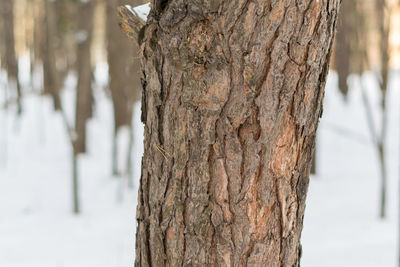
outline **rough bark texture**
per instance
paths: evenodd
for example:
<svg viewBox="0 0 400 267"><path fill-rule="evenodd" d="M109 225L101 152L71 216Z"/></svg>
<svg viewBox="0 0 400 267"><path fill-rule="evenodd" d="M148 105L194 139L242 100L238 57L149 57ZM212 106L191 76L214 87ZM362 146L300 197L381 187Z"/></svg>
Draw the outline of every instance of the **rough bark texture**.
<svg viewBox="0 0 400 267"><path fill-rule="evenodd" d="M304 0L256 1L240 0L223 1L215 0L152 0L152 8L144 35L142 47L143 90L142 119L145 124L144 152L137 213L138 225L136 251L136 266L299 266L301 251L300 238L312 155L318 121L322 113L322 101L332 43L340 0Z"/></svg>
<svg viewBox="0 0 400 267"><path fill-rule="evenodd" d="M0 14L2 14L3 20L3 31L0 37L4 40L5 48L5 66L6 66L9 83L15 85L15 88L11 88L16 90L18 111L18 115L22 112L21 99L22 95L21 88L18 76L18 62L15 49L14 26L14 0L0 0L1 6Z"/></svg>
<svg viewBox="0 0 400 267"><path fill-rule="evenodd" d="M93 24L94 0L83 2L78 3L78 29L76 34L77 48L77 66L78 78L76 104L75 127L77 138L74 144L74 150L75 154L84 153L86 152L86 122L91 117L92 111L92 104L93 98L91 85L92 81L91 56L91 50L90 52L92 38Z"/></svg>

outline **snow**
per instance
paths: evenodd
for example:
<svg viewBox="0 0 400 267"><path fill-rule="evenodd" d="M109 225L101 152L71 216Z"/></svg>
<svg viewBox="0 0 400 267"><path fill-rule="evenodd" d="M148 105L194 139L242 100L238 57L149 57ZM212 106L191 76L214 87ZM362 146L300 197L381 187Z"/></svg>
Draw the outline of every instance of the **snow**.
<svg viewBox="0 0 400 267"><path fill-rule="evenodd" d="M0 111L0 266L11 267L123 267L134 266L135 213L140 172L140 159L142 154L143 126L140 122L140 104L135 105L134 116L135 128L133 160L135 182L134 190L129 190L126 178L113 178L111 161L113 126L112 105L103 88L107 85L107 64L99 64L96 69L95 75L97 82L95 93L96 103L94 117L88 124L88 154L79 157L80 178L79 182L82 211L80 215L72 215L71 147L61 115L53 112L51 100L25 89L23 103L24 110L21 118L16 118L16 108L13 104L8 112ZM387 149L389 181L388 218L382 221L378 217L379 176L376 152L372 146L361 98L361 93L356 76L349 79L357 87L351 91L346 105L336 87L336 75L331 72L327 85L324 112L318 135L317 176L311 178L302 237L303 249L302 267L358 267L395 267L397 256L398 164L399 135L398 124L400 120L398 110L399 91L396 86L400 81L400 73L394 73L389 94L389 122ZM69 123L73 123L74 102L76 79L72 73L66 80L63 100ZM379 95L374 89L376 84L370 72L363 77L374 108L378 111ZM118 137L119 146L125 146L128 135L125 128ZM6 76L0 72L0 90L4 89ZM4 103L4 94L0 93L0 103ZM35 88L40 81L32 81ZM125 168L124 161L119 168Z"/></svg>
<svg viewBox="0 0 400 267"><path fill-rule="evenodd" d="M24 112L20 119L16 118L15 106L7 113L0 111L0 125L4 125L4 119L8 120L7 137L4 128L0 127L0 151L7 145L7 159L1 152L0 159L7 166L0 164L0 266L11 267L52 267L56 266L75 267L114 267L132 266L134 258L134 242L137 187L133 190L128 190L126 178L111 177L111 144L113 132L112 111L111 102L99 88L95 93L96 101L95 117L88 123L88 154L79 158L80 177L79 181L82 213L76 216L72 214L71 146L60 114L52 112L52 102L49 98L27 93L23 100ZM140 145L143 133L142 123L137 123L136 127L134 151L134 173L137 181L140 171ZM72 122L73 116L74 91L71 87L64 90L63 98L65 107L70 106L68 117ZM136 104L134 121L139 122L140 107ZM69 77L67 83L74 84L73 77ZM3 103L3 96L0 96L0 103Z"/></svg>
<svg viewBox="0 0 400 267"><path fill-rule="evenodd" d="M147 21L148 14L150 13L150 8L151 10L150 3L148 3L146 4L137 6L132 9L129 5L125 6L133 13L137 13L142 20Z"/></svg>
<svg viewBox="0 0 400 267"><path fill-rule="evenodd" d="M151 9L150 4L151 3L148 3L141 5L134 7L133 7L129 5L125 5L125 6L133 15L138 16L143 20L146 21Z"/></svg>
<svg viewBox="0 0 400 267"><path fill-rule="evenodd" d="M348 80L354 85L350 92L347 106L344 102L336 87L337 82L335 75L331 74L327 85L323 118L320 125L318 139L317 176L311 178L302 237L303 249L302 267L332 266L351 267L359 266L368 267L386 266L385 267L397 266L398 208L398 195L399 123L398 102L400 98L398 85L400 77L399 73L392 73L393 77L388 95L389 120L388 137L386 146L388 162L388 218L384 220L378 219L378 201L380 184L379 169L376 152L371 144L371 140L361 96L358 78L352 77ZM371 73L367 73L363 78L365 84L375 111L375 118L378 118L379 93L376 89L376 81ZM332 124L364 138L354 139L343 132L332 131Z"/></svg>

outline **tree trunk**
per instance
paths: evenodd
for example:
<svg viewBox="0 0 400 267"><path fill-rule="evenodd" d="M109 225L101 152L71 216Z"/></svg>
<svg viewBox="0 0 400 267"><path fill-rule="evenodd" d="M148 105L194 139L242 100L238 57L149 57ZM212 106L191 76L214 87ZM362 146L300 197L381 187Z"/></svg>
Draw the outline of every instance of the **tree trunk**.
<svg viewBox="0 0 400 267"><path fill-rule="evenodd" d="M351 45L349 39L356 37L352 35L350 17L353 15L354 9L348 7L353 7L355 2L354 0L348 0L343 3L342 10L339 15L338 22L337 33L335 45L335 67L338 74L339 88L340 92L346 97L348 92L347 78L350 73L350 65Z"/></svg>
<svg viewBox="0 0 400 267"><path fill-rule="evenodd" d="M33 56L31 64L33 64L35 68L41 64L43 63L42 47L44 42L44 38L43 36L45 31L44 26L44 19L43 17L45 14L43 6L44 5L43 1L39 0L37 0L33 2L34 7L33 10L34 15L33 22Z"/></svg>
<svg viewBox="0 0 400 267"><path fill-rule="evenodd" d="M389 59L390 17L392 10L387 8L388 4L388 1L383 0L379 0L375 2L379 39L381 40L379 48L380 56L380 66L381 70L378 79L382 95L381 100L381 128L379 140L377 144L377 150L379 158L381 176L380 217L385 219L386 213L386 199L387 177L387 173L385 155L385 149L387 126L387 102L386 104L389 75Z"/></svg>
<svg viewBox="0 0 400 267"><path fill-rule="evenodd" d="M122 32L118 25L117 11L117 7L127 2L126 0L107 0L107 21L106 26L107 38L107 48L109 69L110 85L113 103L114 113L114 126L113 149L113 174L118 175L117 164L117 145L116 138L119 129L123 126L130 126L134 102L139 100L141 86L140 81L140 63L138 59L139 46L135 43L130 41Z"/></svg>
<svg viewBox="0 0 400 267"><path fill-rule="evenodd" d="M313 150L318 121L322 113L322 100L340 0L298 1L249 1L245 0L215 1L182 0L168 1L153 0L150 14L144 34L141 55L143 75L142 120L145 124L144 152L137 213L138 224L136 250L136 266L299 266L301 251L300 239Z"/></svg>
<svg viewBox="0 0 400 267"><path fill-rule="evenodd" d="M17 102L18 114L22 113L22 108L21 101L22 95L21 88L18 75L19 72L18 67L18 60L16 54L15 48L14 27L14 0L0 0L1 6L1 12L3 16L3 35L5 46L5 60L8 77L8 84L13 86L16 92L17 98Z"/></svg>
<svg viewBox="0 0 400 267"><path fill-rule="evenodd" d="M317 147L316 144L313 152L312 159L310 174L316 175L317 173Z"/></svg>
<svg viewBox="0 0 400 267"><path fill-rule="evenodd" d="M5 12L3 11L1 12L0 13L0 36L2 37L0 41L0 70L6 70L6 47L4 35L5 29L4 16L2 12Z"/></svg>
<svg viewBox="0 0 400 267"><path fill-rule="evenodd" d="M73 179L72 182L73 202L73 213L78 214L80 213L80 208L79 193L78 174L79 171L78 166L78 155L74 153L72 155L72 175Z"/></svg>
<svg viewBox="0 0 400 267"><path fill-rule="evenodd" d="M86 122L91 117L92 111L92 103L93 99L91 87L92 80L91 57L91 46L93 23L94 1L88 1L84 2L79 2L78 7L78 29L76 34L77 50L77 67L78 79L76 103L75 126L75 130L78 138L75 140L74 147L75 154L84 153L86 152Z"/></svg>
<svg viewBox="0 0 400 267"><path fill-rule="evenodd" d="M66 0L58 0L54 2L54 10L57 18L56 23L56 31L58 42L56 48L57 63L60 81L64 81L64 80L67 75L71 70L75 70L76 52L76 43L75 36L77 25L76 14L78 13L77 9L77 5L76 1Z"/></svg>
<svg viewBox="0 0 400 267"><path fill-rule="evenodd" d="M61 85L57 69L56 60L56 46L57 40L56 17L54 5L54 1L46 0L45 1L44 27L45 31L41 54L43 58L43 78L44 93L51 95L53 99L54 109L58 111L62 110L61 109L60 88Z"/></svg>
<svg viewBox="0 0 400 267"><path fill-rule="evenodd" d="M342 5L340 14L338 20L337 33L335 45L335 67L338 74L339 85L339 89L345 98L346 97L349 89L347 83L347 79L351 72L356 70L353 61L359 61L360 59L357 54L357 29L359 21L357 21L358 13L357 4L355 0L346 0Z"/></svg>

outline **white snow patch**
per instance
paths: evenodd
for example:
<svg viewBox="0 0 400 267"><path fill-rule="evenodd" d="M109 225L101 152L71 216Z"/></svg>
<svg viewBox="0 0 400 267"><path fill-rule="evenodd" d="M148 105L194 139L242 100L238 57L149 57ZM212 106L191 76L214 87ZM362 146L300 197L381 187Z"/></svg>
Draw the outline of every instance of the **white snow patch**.
<svg viewBox="0 0 400 267"><path fill-rule="evenodd" d="M133 8L131 6L127 5L126 6L132 13L140 15L138 16L145 21L147 21L147 18L149 14L151 9L150 4L151 3L147 3L147 4L137 6Z"/></svg>
<svg viewBox="0 0 400 267"><path fill-rule="evenodd" d="M7 156L6 166L0 165L0 266L13 267L52 267L56 266L75 267L109 267L132 266L134 261L135 233L135 218L137 195L136 190L128 190L125 180L111 177L111 146L113 131L112 103L102 90L95 90L96 106L94 117L88 124L88 154L79 157L79 180L82 214L77 216L72 215L72 186L71 169L72 149L60 114L54 112L51 98L31 94L24 97L24 111L22 117L18 119L15 113L0 109L1 161ZM75 88L65 88L63 94L63 102L69 117L73 122ZM118 190L123 190L124 201L119 203L116 198ZM20 120L20 131L15 131L13 125L16 120ZM137 186L141 167L134 170ZM6 142L8 149L4 151L3 133L7 133ZM76 77L72 76L66 84L75 84ZM5 118L9 121L7 128L3 123ZM143 127L136 116L138 127ZM134 166L141 166L136 161ZM4 85L0 80L0 88Z"/></svg>
<svg viewBox="0 0 400 267"><path fill-rule="evenodd" d="M390 84L388 94L389 121L386 148L388 175L388 218L384 220L378 218L378 203L380 179L376 150L372 144L361 96L361 90L358 77L350 77L351 88L347 104L337 89L337 77L335 73L330 73L327 85L324 103L324 113L321 121L317 138L317 176L311 178L306 207L302 237L303 251L302 266L309 267L316 267L320 266L329 267L353 267L357 266L370 267L384 266L389 267L397 266L398 200L398 172L399 144L398 139L399 105L400 93L397 85L400 81L400 76L398 72L391 72L393 78ZM380 95L374 75L367 73L363 78L373 109L379 127L379 105ZM345 131L333 131L332 124L336 126ZM360 140L357 136L365 136Z"/></svg>

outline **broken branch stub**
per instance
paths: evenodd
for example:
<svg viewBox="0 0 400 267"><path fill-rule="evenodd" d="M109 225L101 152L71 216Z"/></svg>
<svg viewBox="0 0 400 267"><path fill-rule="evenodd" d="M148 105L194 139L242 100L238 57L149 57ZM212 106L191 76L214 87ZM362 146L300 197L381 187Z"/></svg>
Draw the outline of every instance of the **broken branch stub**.
<svg viewBox="0 0 400 267"><path fill-rule="evenodd" d="M144 26L145 25L145 21L141 19L137 13L129 6L121 6L119 7L118 8L118 15L120 20L119 25L126 35L132 40L137 42L139 38L139 34L141 30Z"/></svg>

